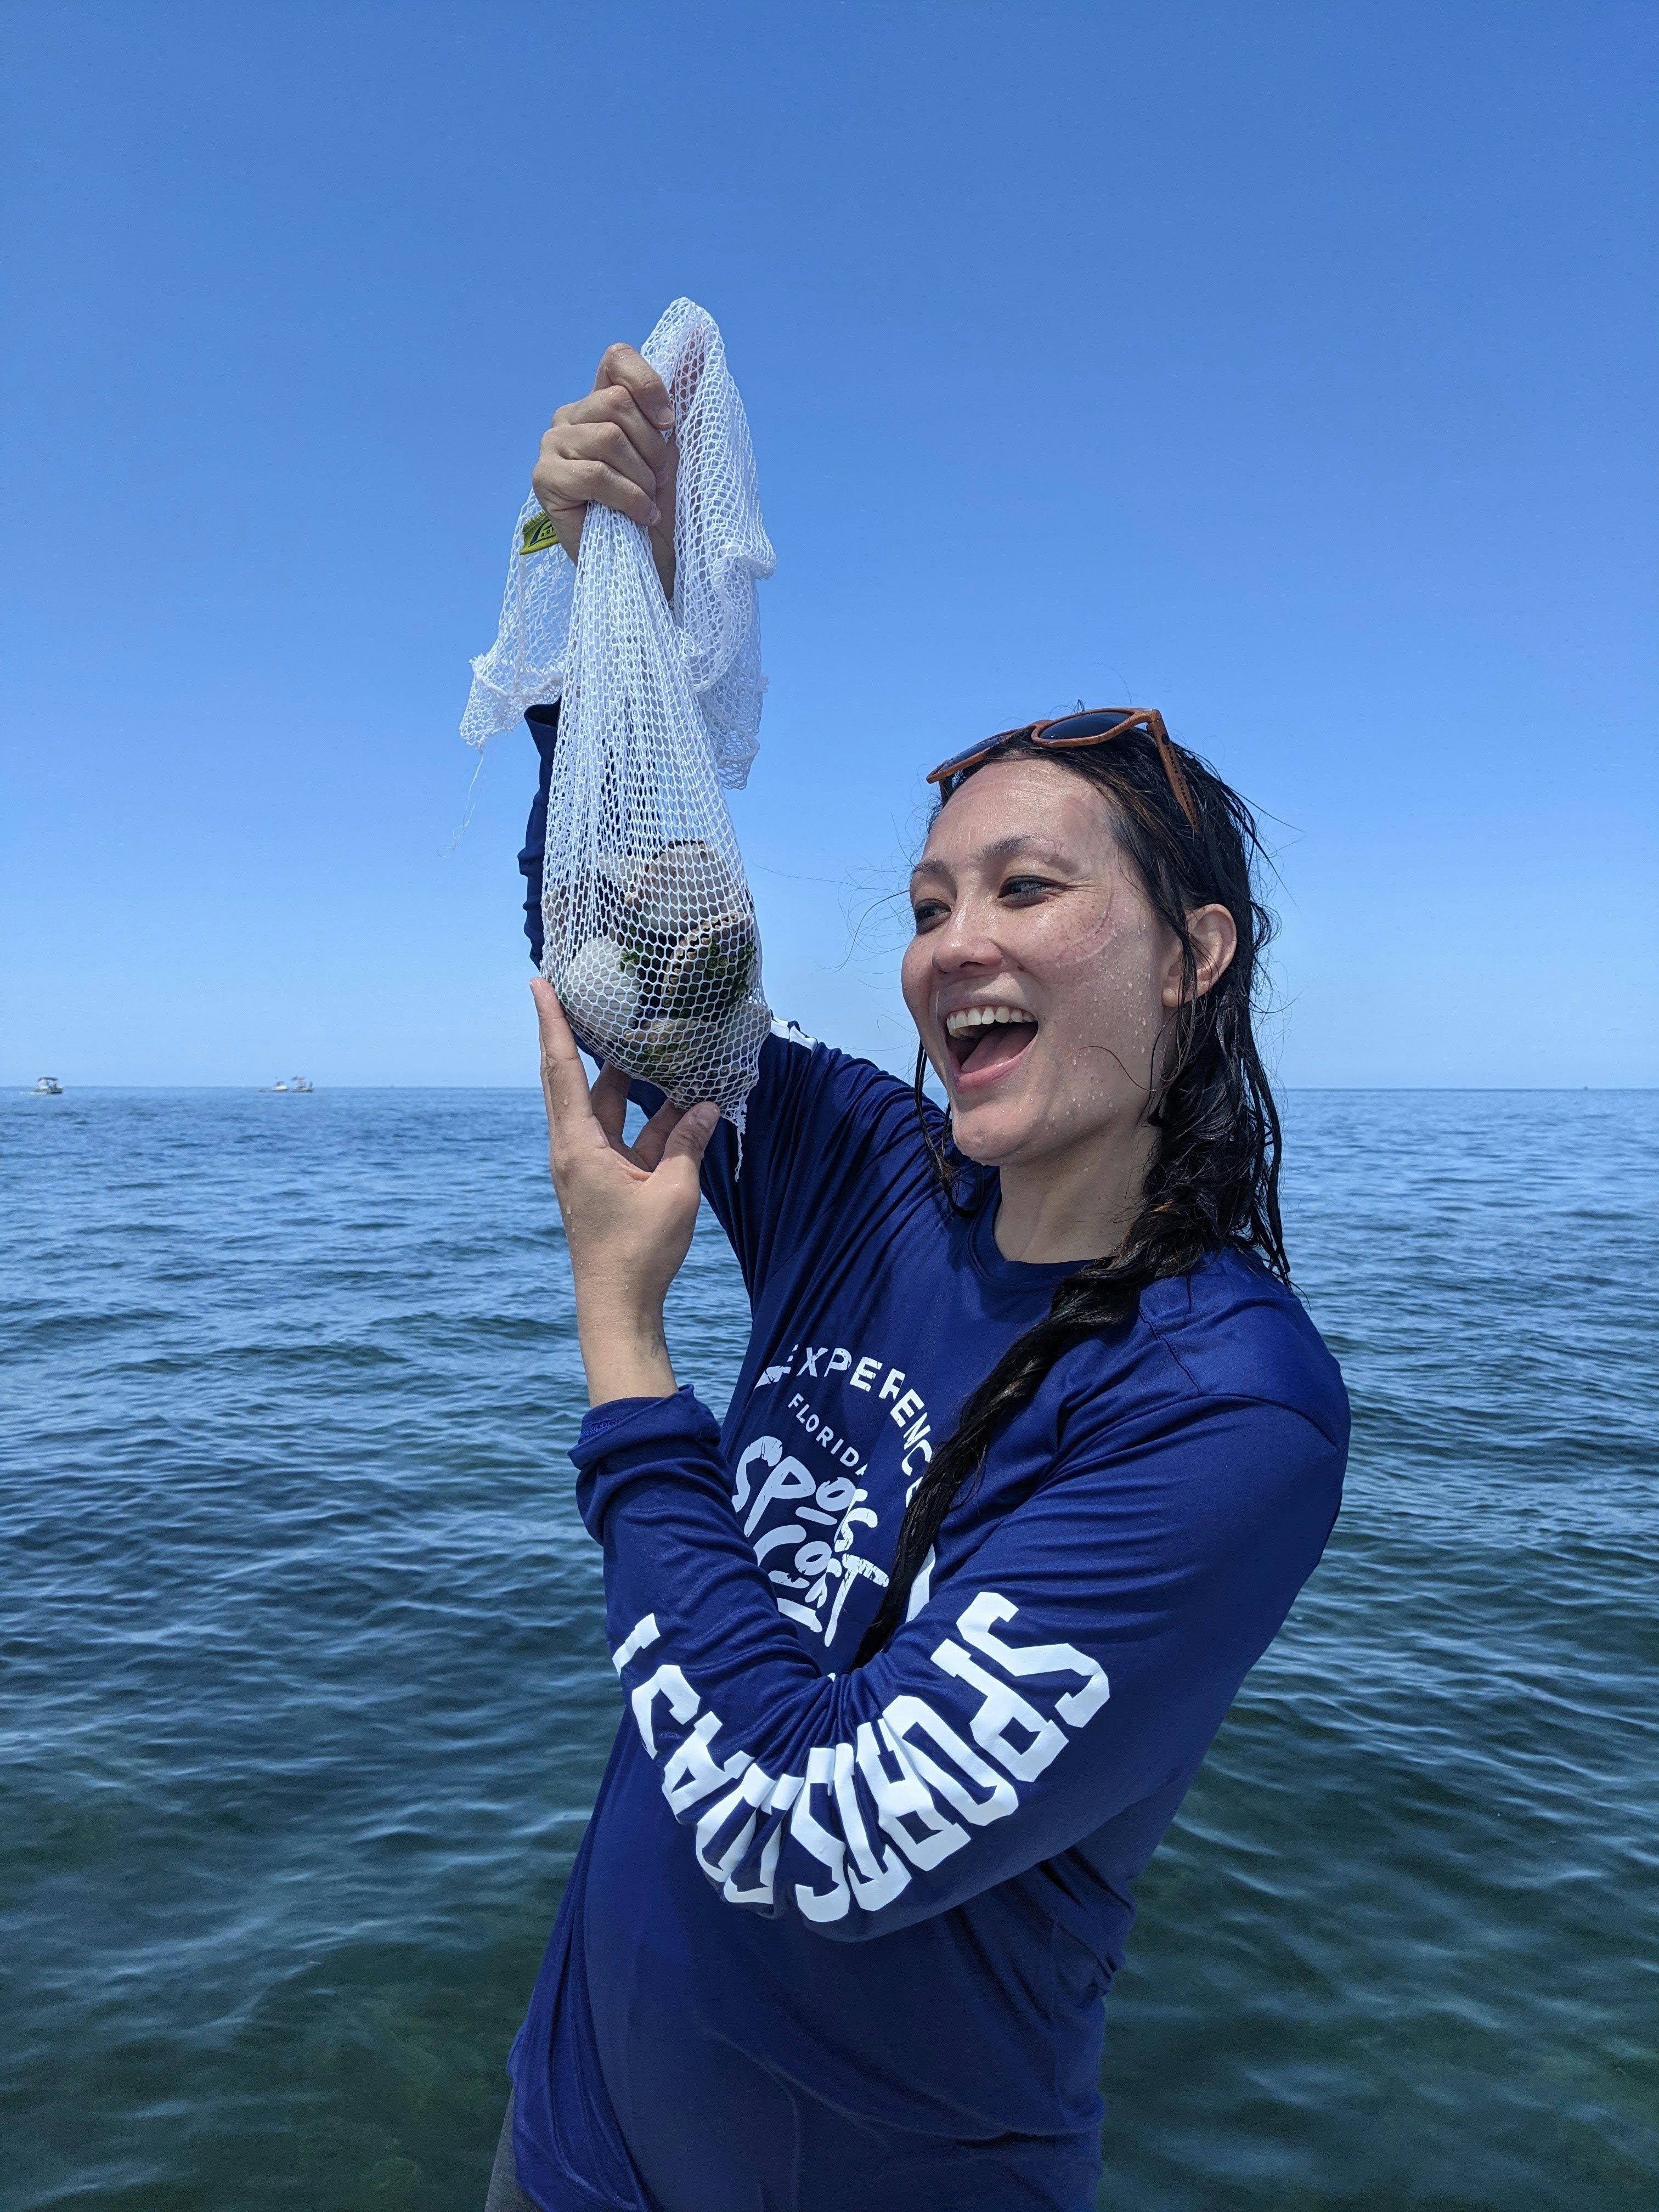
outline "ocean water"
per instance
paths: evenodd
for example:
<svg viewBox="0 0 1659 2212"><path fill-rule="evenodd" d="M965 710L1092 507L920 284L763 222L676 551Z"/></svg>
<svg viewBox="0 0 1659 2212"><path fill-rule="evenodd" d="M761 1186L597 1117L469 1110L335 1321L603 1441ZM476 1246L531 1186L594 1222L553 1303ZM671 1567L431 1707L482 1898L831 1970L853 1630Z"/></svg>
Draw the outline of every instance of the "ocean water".
<svg viewBox="0 0 1659 2212"><path fill-rule="evenodd" d="M88 1093L0 1100L0 2205L122 2212L462 2212L480 2205L504 2095L502 2067L618 1714L599 1625L598 1562L568 1502L580 1379L535 1093ZM1602 2212L1659 2202L1659 1094L1329 1094L1291 1096L1287 1214L1304 1294L1346 1371L1357 1414L1347 1505L1324 1564L1235 1709L1142 1891L1133 1955L1107 2009L1103 2206L1124 2212L1319 2207ZM716 1231L704 1225L679 1288L671 1334L682 1374L723 1404L744 1334L742 1291Z"/></svg>

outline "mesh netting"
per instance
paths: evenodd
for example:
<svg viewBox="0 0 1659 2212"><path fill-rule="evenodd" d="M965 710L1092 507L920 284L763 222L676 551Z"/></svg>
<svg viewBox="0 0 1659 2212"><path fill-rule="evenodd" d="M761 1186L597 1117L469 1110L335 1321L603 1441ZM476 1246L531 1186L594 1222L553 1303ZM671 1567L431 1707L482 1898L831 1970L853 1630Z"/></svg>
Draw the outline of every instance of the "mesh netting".
<svg viewBox="0 0 1659 2212"><path fill-rule="evenodd" d="M756 586L775 561L761 520L748 426L716 325L704 311L684 298L671 306L641 349L673 399L680 454L675 520L676 587L672 605L664 599L645 532L611 510L589 506L574 571L532 497L518 518L495 646L477 661L461 734L476 745L518 720L529 705L562 699L547 817L543 966L576 1030L600 1057L659 1085L677 1104L712 1098L738 1127L770 1018L763 994L754 910L720 786L741 787L757 749L763 691Z"/></svg>

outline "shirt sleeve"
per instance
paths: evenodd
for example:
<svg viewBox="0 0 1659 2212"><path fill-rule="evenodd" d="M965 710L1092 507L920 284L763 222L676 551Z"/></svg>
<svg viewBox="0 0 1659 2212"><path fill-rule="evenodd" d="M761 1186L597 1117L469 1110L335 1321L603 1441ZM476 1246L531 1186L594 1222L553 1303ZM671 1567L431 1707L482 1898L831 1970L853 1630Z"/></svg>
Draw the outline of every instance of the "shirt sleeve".
<svg viewBox="0 0 1659 2212"><path fill-rule="evenodd" d="M883 1069L823 1045L791 1024L777 1023L762 1048L757 1081L747 1101L747 1126L741 1144L730 1123L721 1121L704 1156L702 1189L732 1245L751 1298L758 1293L772 1265L835 1206L839 1191L879 1169L884 1157L898 1172L922 1158L915 1099L909 1087ZM538 747L541 773L518 863L526 884L524 929L532 959L539 969L544 951L542 884L548 793L557 738L557 703L529 708L525 718ZM662 1091L637 1079L630 1085L630 1097L649 1115L663 1103Z"/></svg>
<svg viewBox="0 0 1659 2212"><path fill-rule="evenodd" d="M525 880L524 933L528 941L531 958L539 971L542 963L544 941L542 896L546 817L552 769L556 745L559 708L556 703L528 708L524 718L536 744L539 761L538 787L527 820L525 844L518 857L519 871Z"/></svg>
<svg viewBox="0 0 1659 2212"><path fill-rule="evenodd" d="M1088 1424L1032 1498L1001 1522L872 1662L839 1677L822 1674L776 1607L747 1541L713 1418L686 1389L667 1400L628 1401L593 1409L574 1451L583 1518L604 1547L609 1641L634 1725L702 1870L729 1905L770 1917L792 1914L828 1937L856 1942L933 1917L1070 1847L1145 1798L1190 1778L1249 1668L1271 1641L1322 1550L1340 1499L1342 1454L1313 1423L1290 1407L1253 1401L1198 1400L1167 1407L1127 1435Z"/></svg>

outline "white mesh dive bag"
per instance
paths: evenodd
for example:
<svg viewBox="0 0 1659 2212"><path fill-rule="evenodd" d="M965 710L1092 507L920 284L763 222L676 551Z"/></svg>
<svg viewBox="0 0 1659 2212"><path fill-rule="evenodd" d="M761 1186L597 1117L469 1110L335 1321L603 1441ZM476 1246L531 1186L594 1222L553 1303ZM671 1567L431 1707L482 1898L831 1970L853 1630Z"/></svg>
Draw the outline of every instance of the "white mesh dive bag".
<svg viewBox="0 0 1659 2212"><path fill-rule="evenodd" d="M518 518L495 646L477 659L461 734L475 746L519 720L528 706L562 699L550 782L543 891L544 969L584 1042L684 1105L711 1098L738 1127L770 1018L761 988L760 952L751 902L720 787L741 787L757 749L763 692L756 585L775 564L761 519L747 421L713 318L684 298L668 308L641 349L672 398L680 452L675 523L676 592L665 603L644 531L608 508L588 507L574 571L532 496Z"/></svg>

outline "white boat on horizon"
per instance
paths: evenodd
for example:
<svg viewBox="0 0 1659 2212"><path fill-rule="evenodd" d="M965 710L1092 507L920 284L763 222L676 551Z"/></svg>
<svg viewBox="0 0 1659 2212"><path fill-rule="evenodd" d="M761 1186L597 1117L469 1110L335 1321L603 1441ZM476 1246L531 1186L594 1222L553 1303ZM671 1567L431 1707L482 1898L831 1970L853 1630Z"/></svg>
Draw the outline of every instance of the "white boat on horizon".
<svg viewBox="0 0 1659 2212"><path fill-rule="evenodd" d="M264 1087L267 1095L282 1094L312 1094L316 1087L308 1077L297 1075L285 1081L278 1078L270 1086Z"/></svg>
<svg viewBox="0 0 1659 2212"><path fill-rule="evenodd" d="M63 1086L55 1076L42 1075L38 1079L30 1095L58 1097L63 1095Z"/></svg>

